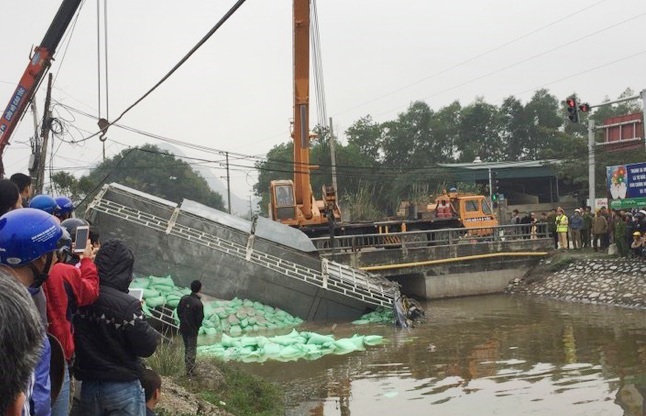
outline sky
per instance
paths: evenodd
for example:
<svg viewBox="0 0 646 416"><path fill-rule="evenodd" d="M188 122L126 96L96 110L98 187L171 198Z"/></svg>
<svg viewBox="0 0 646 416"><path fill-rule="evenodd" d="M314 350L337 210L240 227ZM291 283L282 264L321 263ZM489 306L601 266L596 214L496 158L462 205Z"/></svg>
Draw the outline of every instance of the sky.
<svg viewBox="0 0 646 416"><path fill-rule="evenodd" d="M643 37L646 24L646 0L511 1L453 0L317 0L318 17L327 113L333 120L333 130L343 143L345 130L360 118L369 115L377 122L396 119L414 101L423 100L435 111L458 99L465 106L479 97L497 106L510 94L527 103L537 89L544 88L563 100L573 92L592 105L616 98L628 87L637 94L646 87L646 44ZM180 147L187 156L207 160L214 177L225 177L223 152L230 152L231 192L247 200L258 177L252 164L276 145L288 142L292 112L292 2L287 0L247 0L189 60L155 91L123 116L118 124L156 136L203 147L211 150ZM97 131L96 121L101 107L101 116L113 121L151 88L193 48L235 4L236 0L107 0L86 0L57 51L51 72L54 76L53 111L64 127L62 135L54 137L53 168L81 175L103 160L103 145L96 136L83 141ZM2 45L2 63L0 67L0 105L4 110L27 64L30 52L42 39L61 2L57 0L21 0L3 4ZM32 112L28 111L4 152L5 173L27 172L29 141L34 129ZM108 131L105 152L108 158L129 147L163 141L114 126ZM97 23L107 21L107 87L103 70L99 84L99 65L105 69L104 52L97 52ZM311 125L316 124L316 98L311 87ZM42 117L45 82L35 96ZM97 8L108 13L98 18Z"/></svg>

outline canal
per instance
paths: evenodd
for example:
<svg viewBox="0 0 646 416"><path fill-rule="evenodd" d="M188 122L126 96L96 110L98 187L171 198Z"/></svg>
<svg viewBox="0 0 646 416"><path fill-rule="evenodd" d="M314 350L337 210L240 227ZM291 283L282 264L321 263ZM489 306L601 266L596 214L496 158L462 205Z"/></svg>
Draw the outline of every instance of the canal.
<svg viewBox="0 0 646 416"><path fill-rule="evenodd" d="M306 325L298 329L345 337L355 334L384 336L384 344L346 355L329 355L314 361L276 362L243 365L246 370L283 385L287 393L288 415L399 415L403 412L420 415L646 415L646 311L501 295L434 301L424 304L428 320L408 331L385 325Z"/></svg>

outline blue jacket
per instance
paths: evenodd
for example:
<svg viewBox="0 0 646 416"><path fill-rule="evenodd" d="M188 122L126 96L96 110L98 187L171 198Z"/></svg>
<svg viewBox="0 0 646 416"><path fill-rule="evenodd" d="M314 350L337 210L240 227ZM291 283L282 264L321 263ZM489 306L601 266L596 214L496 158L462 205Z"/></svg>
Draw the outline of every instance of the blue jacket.
<svg viewBox="0 0 646 416"><path fill-rule="evenodd" d="M35 381L32 393L29 398L30 415L35 416L51 416L51 392L50 369L51 347L49 340L46 335L43 340L43 348L41 355L34 372ZM43 321L43 327L46 327L46 314L42 289L38 288L29 288L29 291Z"/></svg>
<svg viewBox="0 0 646 416"><path fill-rule="evenodd" d="M570 228L573 230L581 230L583 227L583 219L584 218L579 215L572 215L570 218L569 225L570 223Z"/></svg>

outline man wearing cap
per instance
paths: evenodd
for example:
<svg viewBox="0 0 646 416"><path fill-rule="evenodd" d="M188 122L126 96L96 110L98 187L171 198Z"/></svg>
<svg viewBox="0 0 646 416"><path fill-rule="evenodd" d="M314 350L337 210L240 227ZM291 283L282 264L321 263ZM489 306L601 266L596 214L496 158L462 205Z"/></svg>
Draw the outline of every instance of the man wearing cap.
<svg viewBox="0 0 646 416"><path fill-rule="evenodd" d="M581 249L581 230L583 227L583 219L581 216L581 210L577 208L574 211L574 213L569 220L569 224L571 232L572 238L572 245L574 249Z"/></svg>
<svg viewBox="0 0 646 416"><path fill-rule="evenodd" d="M557 212L557 216L555 221L556 227L556 231L558 235L559 243L559 248L564 249L568 249L567 237L568 229L568 218L565 214L563 209L560 207L558 207Z"/></svg>

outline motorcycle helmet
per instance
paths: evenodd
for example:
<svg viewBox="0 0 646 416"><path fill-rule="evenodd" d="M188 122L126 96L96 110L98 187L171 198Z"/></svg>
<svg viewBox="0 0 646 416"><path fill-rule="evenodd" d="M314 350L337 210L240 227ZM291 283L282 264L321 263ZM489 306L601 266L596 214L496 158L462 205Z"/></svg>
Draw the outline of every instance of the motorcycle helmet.
<svg viewBox="0 0 646 416"><path fill-rule="evenodd" d="M59 208L54 198L48 195L41 194L35 196L31 199L29 204L29 208L32 208L44 211L49 214L53 214Z"/></svg>
<svg viewBox="0 0 646 416"><path fill-rule="evenodd" d="M78 218L69 218L63 221L59 224L68 232L72 242L76 241L75 240L77 227L80 226L89 225L88 221Z"/></svg>
<svg viewBox="0 0 646 416"><path fill-rule="evenodd" d="M26 208L11 211L0 217L0 263L12 267L17 267L26 265L46 254L51 253L59 249L59 241L63 235L63 231L55 218L39 209Z"/></svg>
<svg viewBox="0 0 646 416"><path fill-rule="evenodd" d="M71 199L65 196L60 196L55 198L55 201L58 207L53 214L60 215L71 214L75 208L74 204Z"/></svg>

